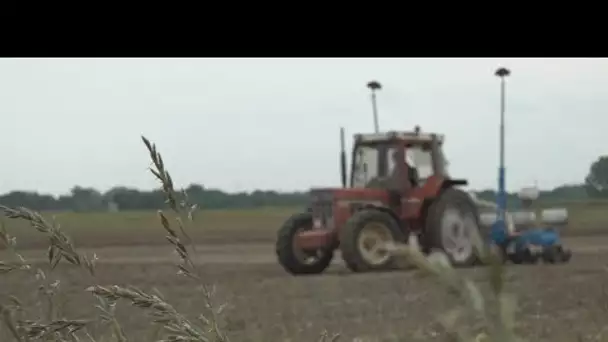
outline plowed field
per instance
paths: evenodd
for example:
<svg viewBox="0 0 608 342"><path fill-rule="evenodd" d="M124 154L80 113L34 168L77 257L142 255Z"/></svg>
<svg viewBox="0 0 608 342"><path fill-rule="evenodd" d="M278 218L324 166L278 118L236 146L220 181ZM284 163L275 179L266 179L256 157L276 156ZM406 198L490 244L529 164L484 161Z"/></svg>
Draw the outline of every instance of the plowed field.
<svg viewBox="0 0 608 342"><path fill-rule="evenodd" d="M342 341L351 341L357 338L364 341L442 341L445 335L436 322L438 315L453 306L453 301L434 280L415 271L401 271L377 274L352 274L347 271L338 256L326 274L307 277L294 277L287 274L276 264L272 244L267 243L205 245L197 247L197 258L209 280L217 285L216 301L229 303L223 314L224 326L234 341L316 341L322 330L342 334ZM589 341L608 340L608 268L608 236L567 237L564 242L575 251L572 261L566 265L508 266L508 290L517 294L519 303L517 329L532 341ZM100 256L97 280L84 276L81 270L61 264L50 277L61 281L63 312L67 318L86 318L95 314L92 296L83 290L92 283L125 285L130 284L149 291L155 287L179 310L194 317L202 310L203 300L190 281L177 275L172 264L174 257L169 246L125 246L88 249ZM125 331L132 341L152 341L149 321L138 308L129 307L126 303L118 307L118 315L123 323ZM0 293L16 295L26 302L32 299L37 285L30 274L17 272L1 278ZM31 250L24 253L29 260L39 261L42 268L46 251ZM459 271L483 283L484 267Z"/></svg>

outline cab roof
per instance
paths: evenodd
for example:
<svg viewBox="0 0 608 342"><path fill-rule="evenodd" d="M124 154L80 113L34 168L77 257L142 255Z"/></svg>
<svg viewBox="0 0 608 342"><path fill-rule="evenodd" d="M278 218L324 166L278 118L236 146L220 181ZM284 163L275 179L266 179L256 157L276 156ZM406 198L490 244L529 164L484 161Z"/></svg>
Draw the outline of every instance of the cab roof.
<svg viewBox="0 0 608 342"><path fill-rule="evenodd" d="M433 133L428 133L412 131L386 131L388 132L368 133L355 134L354 139L359 142L375 142L386 141L395 138L403 140L411 141L430 142L432 139ZM437 137L439 144L443 143L445 138L443 134L433 134Z"/></svg>

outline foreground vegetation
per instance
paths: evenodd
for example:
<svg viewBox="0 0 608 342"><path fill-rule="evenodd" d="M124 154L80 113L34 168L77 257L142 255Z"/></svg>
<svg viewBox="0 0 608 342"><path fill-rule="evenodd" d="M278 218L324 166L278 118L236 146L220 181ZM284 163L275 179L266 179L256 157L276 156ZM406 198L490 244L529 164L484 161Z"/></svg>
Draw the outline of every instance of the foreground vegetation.
<svg viewBox="0 0 608 342"><path fill-rule="evenodd" d="M158 211L156 226L164 229L166 239L174 248L177 256L176 273L185 278L184 283L191 286L190 293L193 298L201 298L204 304L197 319L187 317L158 291L139 289L129 285L107 284L100 283L96 266L98 257L81 253L61 226L53 221L25 208L1 207L6 217L29 224L29 229L46 238L49 245L47 256L49 267L46 273L23 258L18 250L17 240L5 228L0 231L0 242L13 252L13 259L0 262L0 272L23 272L31 275L31 280L39 282L38 301L33 304L37 311L24 306L25 301L15 296L3 298L0 310L3 325L0 335L4 342L8 337L18 341L80 341L84 339L101 342L112 341L132 341L125 333L117 312L121 303L130 304L149 318L150 341L229 341L231 336L224 330L223 305L215 302L212 280L195 261L196 250L188 226L196 217L197 206L189 203L187 197L177 198L172 180L154 146L144 139L154 164L151 172L160 180L169 208L168 212ZM483 291L474 281L451 268L442 254L434 254L426 259L414 245L408 246L398 246L393 252L403 256L409 264L413 264L425 273L434 277L443 288L455 299L455 307L446 312L436 312L435 320L442 325L446 338L461 341L519 341L514 332L516 303L514 296L505 291L504 276L504 267L495 253L477 244L480 256L491 266L482 270L490 291ZM58 282L50 282L53 270L62 262L80 270L82 276L88 279L89 284L85 289L97 302L97 315L89 317L69 317L62 311L59 299L62 287ZM336 339L340 336L320 332L320 340ZM142 237L153 232L147 226L138 232ZM104 223L110 230L111 221Z"/></svg>

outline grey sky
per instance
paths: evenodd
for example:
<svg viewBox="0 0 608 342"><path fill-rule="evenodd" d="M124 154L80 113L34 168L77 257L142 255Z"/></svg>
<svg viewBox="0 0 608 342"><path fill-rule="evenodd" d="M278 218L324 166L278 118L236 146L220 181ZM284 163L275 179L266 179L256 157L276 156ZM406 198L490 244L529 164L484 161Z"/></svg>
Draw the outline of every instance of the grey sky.
<svg viewBox="0 0 608 342"><path fill-rule="evenodd" d="M142 133L157 143L177 184L198 183L231 191L261 189L289 190L339 184L338 166L339 128L343 124L349 138L357 131L371 132L373 128L367 81L377 79L385 86L378 96L381 129L412 129L417 123L426 131L435 131L446 134L446 153L451 163L451 175L469 178L472 188L494 188L498 157L499 81L492 73L498 65L505 65L513 71L507 86L507 187L513 190L537 181L542 188L583 181L591 162L606 151L605 130L608 125L608 61L603 59L441 60L406 59L380 60L342 59L228 60L206 59L0 59L0 110L3 128L0 142L4 148L0 185L0 193L18 189L57 194L66 192L75 184L106 190L115 185L152 189L157 184L147 172L148 157L139 137Z"/></svg>

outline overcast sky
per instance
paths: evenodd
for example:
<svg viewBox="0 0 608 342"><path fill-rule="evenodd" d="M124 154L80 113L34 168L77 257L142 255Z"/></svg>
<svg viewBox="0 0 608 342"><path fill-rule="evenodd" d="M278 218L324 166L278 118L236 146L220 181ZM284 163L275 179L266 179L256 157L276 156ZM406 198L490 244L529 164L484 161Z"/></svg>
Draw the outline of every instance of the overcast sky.
<svg viewBox="0 0 608 342"><path fill-rule="evenodd" d="M583 181L592 160L608 151L606 128L608 124L608 61L600 59L561 60L557 59L478 59L472 60L368 59L0 59L0 97L2 160L0 191L31 190L55 194L65 193L76 184L106 190L116 185L150 189L158 185L146 170L149 160L140 138L141 133L156 142L176 183L181 186L196 183L231 191L262 189L290 190L339 184L339 127L344 125L350 142L352 133L374 131L367 81L375 79L383 84L378 100L381 130L412 129L417 123L426 131L446 133L446 149L452 176L469 178L472 189L495 188L498 158L499 79L492 75L497 66L503 65L513 70L507 84L507 187L512 190L537 182L543 188Z"/></svg>

